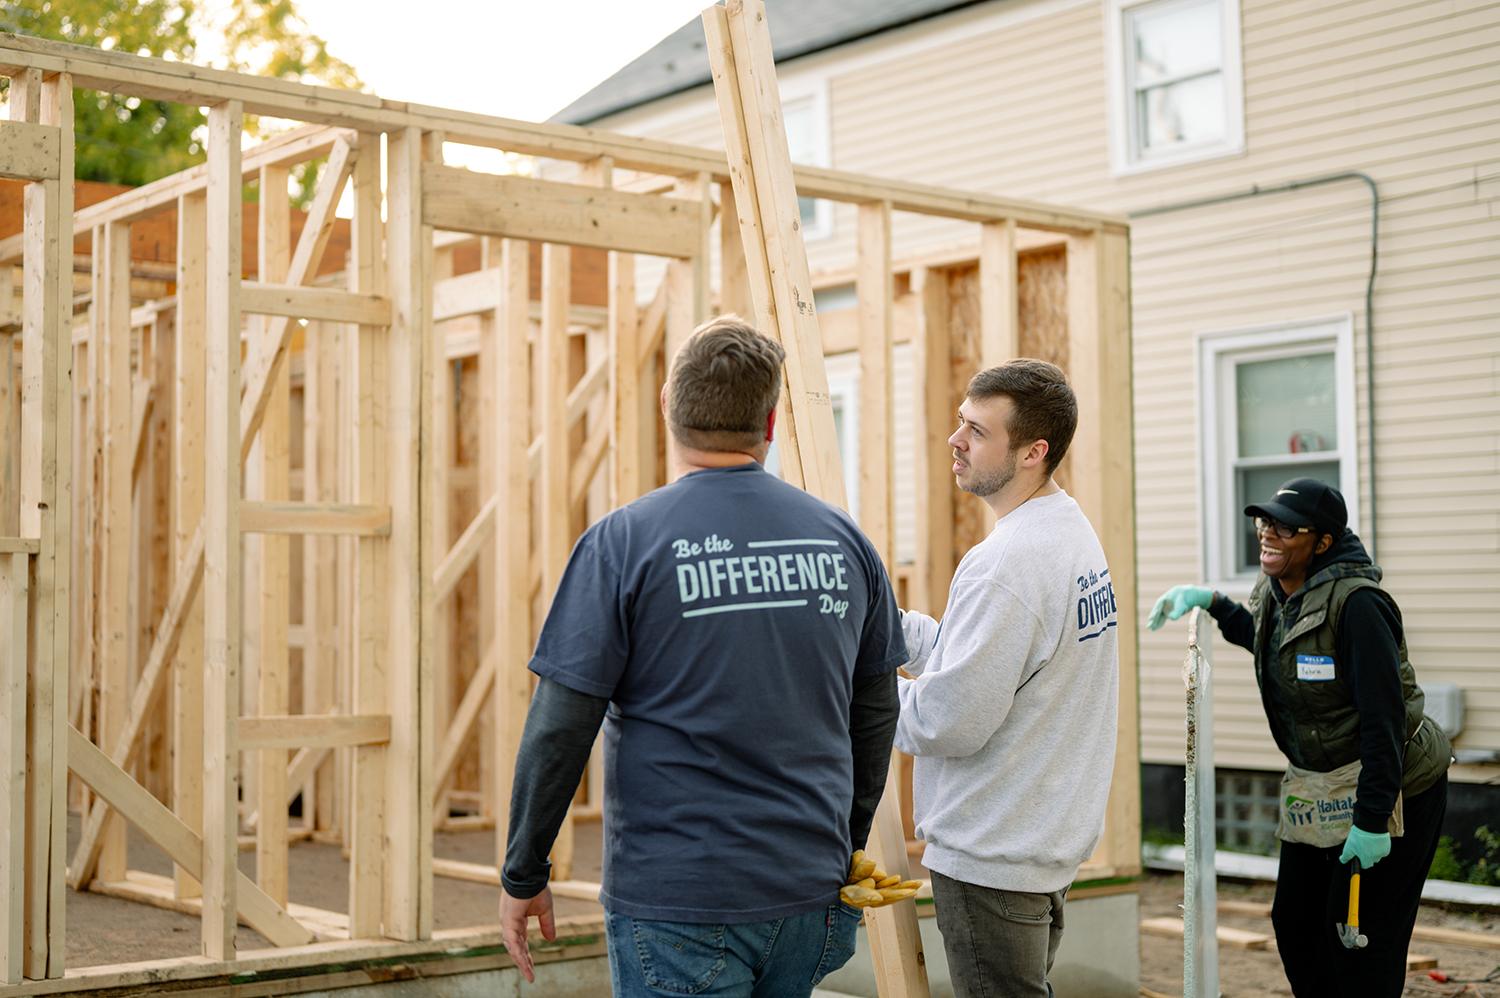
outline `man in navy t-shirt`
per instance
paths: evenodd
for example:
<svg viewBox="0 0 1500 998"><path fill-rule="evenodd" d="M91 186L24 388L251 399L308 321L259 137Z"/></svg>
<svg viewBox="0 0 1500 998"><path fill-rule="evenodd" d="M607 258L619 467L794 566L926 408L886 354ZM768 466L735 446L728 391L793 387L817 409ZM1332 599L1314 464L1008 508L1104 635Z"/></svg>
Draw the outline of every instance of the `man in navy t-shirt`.
<svg viewBox="0 0 1500 998"><path fill-rule="evenodd" d="M908 657L889 580L873 547L846 513L768 474L761 465L771 441L783 354L780 346L732 316L702 326L678 353L663 397L676 481L601 519L578 540L529 666L540 677L517 760L500 914L508 948L530 980L527 917L536 914L550 939L553 918L547 857L602 722L606 744L603 884L614 994L803 995L851 956L860 913L838 902L852 850L863 847L882 791L898 709L894 671Z"/></svg>

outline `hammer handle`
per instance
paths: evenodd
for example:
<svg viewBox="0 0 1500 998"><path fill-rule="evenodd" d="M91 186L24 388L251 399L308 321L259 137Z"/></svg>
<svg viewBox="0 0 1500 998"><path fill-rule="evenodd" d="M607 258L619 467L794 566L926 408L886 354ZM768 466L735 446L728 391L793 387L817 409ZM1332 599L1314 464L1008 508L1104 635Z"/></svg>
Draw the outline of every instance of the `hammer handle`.
<svg viewBox="0 0 1500 998"><path fill-rule="evenodd" d="M1348 925L1352 928L1357 928L1359 924L1359 903L1360 875L1357 865L1350 876L1349 888Z"/></svg>

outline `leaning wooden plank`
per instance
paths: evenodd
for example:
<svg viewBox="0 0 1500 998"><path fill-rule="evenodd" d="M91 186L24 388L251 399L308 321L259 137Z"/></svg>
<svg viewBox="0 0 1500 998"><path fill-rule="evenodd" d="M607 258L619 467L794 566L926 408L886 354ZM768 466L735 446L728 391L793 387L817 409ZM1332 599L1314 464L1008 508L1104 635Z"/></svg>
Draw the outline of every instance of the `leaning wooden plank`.
<svg viewBox="0 0 1500 998"><path fill-rule="evenodd" d="M245 751L296 748L329 748L346 746L381 744L389 741L391 724L389 715L267 715L241 717L238 723L241 748ZM285 789L279 806L285 807ZM285 779L285 767L283 763L283 783Z"/></svg>
<svg viewBox="0 0 1500 998"><path fill-rule="evenodd" d="M0 121L0 177L24 181L57 180L59 175L61 129L52 126L16 121Z"/></svg>
<svg viewBox="0 0 1500 998"><path fill-rule="evenodd" d="M0 984L18 984L23 977L25 939L25 834L26 735L27 597L30 558L26 553L11 553L0 559L0 826L9 831L0 845Z"/></svg>
<svg viewBox="0 0 1500 998"><path fill-rule="evenodd" d="M385 297L359 294L340 289L311 287L253 282L244 282L242 289L242 311L246 313L324 321L386 325L390 323L390 303Z"/></svg>
<svg viewBox="0 0 1500 998"><path fill-rule="evenodd" d="M423 168L423 221L437 228L505 237L672 257L693 256L697 243L698 207L689 201L523 177L484 174L428 163Z"/></svg>
<svg viewBox="0 0 1500 998"><path fill-rule="evenodd" d="M206 195L201 190L181 197L177 206L177 271L173 441L171 461L173 480L170 502L173 519L171 546L174 586L181 581L186 552L203 512L203 441L205 410L204 336L206 269ZM173 690L173 745L172 802L174 812L194 831L202 831L202 605L195 597L179 617L182 623L176 653L171 659ZM199 897L198 880L179 866L174 874L178 898Z"/></svg>
<svg viewBox="0 0 1500 998"><path fill-rule="evenodd" d="M235 949L239 760L236 737L239 712L241 617L241 544L238 509L241 493L241 416L233 400L240 398L240 316L238 296L241 277L241 196L240 145L243 121L242 105L232 101L209 109L209 151L206 316L206 384L208 398L222 401L208 413L205 437L205 560L203 585L205 618L203 874L203 954L211 959L232 959Z"/></svg>
<svg viewBox="0 0 1500 998"><path fill-rule="evenodd" d="M241 503L240 529L246 533L283 534L338 534L375 537L389 536L391 528L391 511L389 506L340 503L310 503L286 501L245 501Z"/></svg>
<svg viewBox="0 0 1500 998"><path fill-rule="evenodd" d="M770 268L770 293L774 302L778 334L787 353L786 373L789 407L796 438L808 435L811 446L799 448L804 487L815 494L843 506L845 502L842 474L810 275L801 236L800 208L792 174L763 3L732 1L725 9L729 35L734 48L736 74L761 224L759 229Z"/></svg>
<svg viewBox="0 0 1500 998"><path fill-rule="evenodd" d="M722 7L706 10L703 23L727 153L728 170L734 193L734 205L745 263L750 302L756 327L769 331L779 329L776 298L771 289L772 268L768 255L768 243L762 232L762 217L752 160L752 142L747 109L742 100L736 52ZM791 384L784 369L782 397L777 406L777 447L780 452L782 475L789 483L805 486L798 437L801 430L790 414Z"/></svg>
<svg viewBox="0 0 1500 998"><path fill-rule="evenodd" d="M68 731L69 767L114 808L192 875L201 876L205 857L204 842L164 805L117 767L95 746L74 728ZM239 916L276 946L299 946L312 941L312 935L249 879L235 870L240 900Z"/></svg>
<svg viewBox="0 0 1500 998"><path fill-rule="evenodd" d="M822 345L800 225L800 210L783 125L769 30L762 0L730 0L728 8L709 7L702 16L731 165L740 162L742 169L731 169L752 291L758 309L774 314L774 328L786 350L789 426L804 488L828 501L846 506L840 456L823 362ZM926 996L928 987L914 905L897 905L871 912L868 918L878 989L882 996ZM908 863L895 783L892 778L877 810L870 849L891 873L905 876ZM758 220L747 220L746 209L758 213Z"/></svg>
<svg viewBox="0 0 1500 998"><path fill-rule="evenodd" d="M283 535L260 538L260 578L252 578L250 599L258 600L258 661L256 714L264 715L286 714L290 697L290 670L287 633L290 613L290 543ZM246 790L245 797L258 800L259 820L255 828L257 884L281 906L288 902L288 815L285 803L287 755L283 748L265 745L252 763L256 777L254 794ZM290 504L290 365L284 365L274 378L259 441L259 499ZM290 260L289 169L281 165L264 167L260 173L258 216L259 229L257 274L262 281L284 280ZM264 327L266 319L258 318L252 328ZM241 311L246 296L241 286Z"/></svg>

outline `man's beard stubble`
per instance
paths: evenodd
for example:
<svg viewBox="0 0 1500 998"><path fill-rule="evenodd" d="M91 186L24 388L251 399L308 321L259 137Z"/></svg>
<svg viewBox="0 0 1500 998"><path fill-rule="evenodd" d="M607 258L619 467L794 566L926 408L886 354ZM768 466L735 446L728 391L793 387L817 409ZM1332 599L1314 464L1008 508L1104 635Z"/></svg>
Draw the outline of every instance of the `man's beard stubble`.
<svg viewBox="0 0 1500 998"><path fill-rule="evenodd" d="M968 484L959 484L960 489L981 498L988 498L1005 488L1015 477L1017 470L1017 453L1011 450L1004 465L985 475L981 475L970 465L972 476Z"/></svg>

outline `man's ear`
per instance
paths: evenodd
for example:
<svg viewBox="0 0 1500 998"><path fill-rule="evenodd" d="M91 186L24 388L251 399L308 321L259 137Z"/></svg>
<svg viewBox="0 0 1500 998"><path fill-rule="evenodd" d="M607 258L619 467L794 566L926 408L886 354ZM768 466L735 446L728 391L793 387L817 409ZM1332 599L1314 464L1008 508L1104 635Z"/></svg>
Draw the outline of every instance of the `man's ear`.
<svg viewBox="0 0 1500 998"><path fill-rule="evenodd" d="M1324 553L1332 546L1334 539L1331 534L1323 534L1316 545L1314 553L1320 555Z"/></svg>
<svg viewBox="0 0 1500 998"><path fill-rule="evenodd" d="M660 410L665 421L668 414L668 386L663 383L659 397Z"/></svg>
<svg viewBox="0 0 1500 998"><path fill-rule="evenodd" d="M1050 449L1047 439L1038 439L1031 444L1023 458L1023 465L1027 467L1043 466Z"/></svg>
<svg viewBox="0 0 1500 998"><path fill-rule="evenodd" d="M767 418L765 440L768 443L773 442L776 418L776 410L774 407L770 412Z"/></svg>

